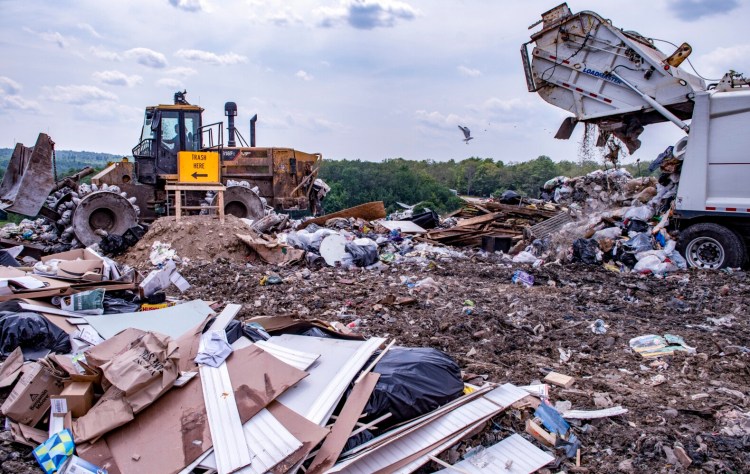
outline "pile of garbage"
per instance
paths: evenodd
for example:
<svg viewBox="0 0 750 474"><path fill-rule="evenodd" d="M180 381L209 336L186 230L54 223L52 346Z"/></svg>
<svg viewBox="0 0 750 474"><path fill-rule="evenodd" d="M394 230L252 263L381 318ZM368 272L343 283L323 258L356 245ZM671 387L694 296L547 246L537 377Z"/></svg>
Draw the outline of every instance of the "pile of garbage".
<svg viewBox="0 0 750 474"><path fill-rule="evenodd" d="M29 446L37 463L47 473L233 472L246 468L258 473L389 472L412 472L433 461L452 469L451 464L434 457L496 418L510 416L510 409L535 410L525 434L516 433L489 447L470 450L456 466L497 466L523 462L527 473L553 462L557 453L574 458L580 445L568 424L538 388L478 381L476 385L465 383L457 362L440 350L423 347L401 347L383 337L366 338L337 324L280 317L256 317L240 323L236 318L243 306L227 303L222 310L199 299L146 308L139 298L150 291L148 281L161 280L166 271L176 287L174 264L180 259L167 243L153 246L150 259L157 267L137 289L115 293L105 286L49 299L49 295L30 291L23 302L16 293L1 296L0 319L0 381L12 390L0 408L13 441ZM15 277L16 281L50 278L29 275Z"/></svg>
<svg viewBox="0 0 750 474"><path fill-rule="evenodd" d="M625 170L594 171L583 177L573 178L558 177L546 182L542 196L568 206L575 220L540 238L535 238L532 227L531 238L523 251L513 256L513 262L541 265L546 261L579 262L594 265L603 264L612 271L646 273L660 275L687 268L687 262L678 251L676 236L667 231L680 176L682 154L673 150L685 149L679 144L675 147L668 147L651 166L650 171L661 169L660 177L634 178Z"/></svg>

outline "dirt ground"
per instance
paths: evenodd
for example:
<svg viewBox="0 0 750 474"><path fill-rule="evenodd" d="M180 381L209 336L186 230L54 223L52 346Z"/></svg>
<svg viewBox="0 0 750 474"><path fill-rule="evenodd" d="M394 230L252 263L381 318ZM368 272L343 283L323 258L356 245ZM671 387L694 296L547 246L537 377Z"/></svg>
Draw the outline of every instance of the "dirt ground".
<svg viewBox="0 0 750 474"><path fill-rule="evenodd" d="M551 369L577 378L572 388L550 387L551 401L570 401L573 409L596 409L618 404L630 410L626 415L571 424L581 443L581 467L562 457L547 472L672 472L685 471L672 452L681 445L692 460L689 472L747 472L750 465L750 414L749 392L750 324L750 288L746 272L682 271L663 278L616 274L595 266L551 264L537 269L503 264L498 256L469 252L470 258L435 261L427 265L405 264L389 266L385 272L331 268L308 269L303 266L280 268L217 254L211 264L192 260L179 271L193 286L183 297L244 304L240 317L287 315L353 323L362 334L393 338L402 346L427 346L444 350L456 359L465 372L485 376L489 381L527 385L539 380ZM679 334L696 352L646 360L629 348L628 340L641 334ZM484 432L441 456L453 462L469 447L496 442L515 431L523 433L524 412L510 409L495 419ZM7 431L0 438L0 473L39 473L28 449L11 443ZM511 275L520 267L536 277L532 288L511 284ZM285 280L280 285L259 286L260 277L273 271ZM606 322L606 334L594 334L590 326L597 318ZM400 297L410 297L417 301L403 305L387 304ZM440 466L432 464L422 471L431 473ZM432 284L412 285L429 277Z"/></svg>
<svg viewBox="0 0 750 474"><path fill-rule="evenodd" d="M745 432L730 418L748 412L750 340L748 309L750 286L745 272L681 271L665 279L612 273L599 267L550 265L529 271L537 281L532 289L510 283L515 268L502 264L496 256L475 254L472 258L439 262L425 266L396 265L383 272L326 268L308 273L301 267L278 269L263 265L220 263L186 269L181 272L194 286L185 296L245 304L241 317L288 315L348 323L359 320L358 329L366 335L396 338L399 345L436 347L452 355L466 372L487 376L490 381L527 385L542 378L551 369L577 378L571 389L550 387L552 401L570 400L574 409L596 409L618 404L630 410L625 416L581 422L573 427L582 444L581 469L565 459L550 472L670 472L684 470L671 453L681 444L692 460L691 471L746 472L750 463L750 420L745 419ZM628 340L641 334L678 334L697 351L648 361L629 349ZM508 412L496 419L493 428L444 457L448 458L472 444L492 442L524 427L520 412ZM283 285L259 286L259 278L267 272L276 272L285 279ZM388 296L416 298L416 303L401 306L380 302ZM412 289L400 277L409 277L412 283L431 277L436 284ZM601 318L607 326L606 334L593 334L590 324ZM475 303L470 315L464 310L466 299Z"/></svg>

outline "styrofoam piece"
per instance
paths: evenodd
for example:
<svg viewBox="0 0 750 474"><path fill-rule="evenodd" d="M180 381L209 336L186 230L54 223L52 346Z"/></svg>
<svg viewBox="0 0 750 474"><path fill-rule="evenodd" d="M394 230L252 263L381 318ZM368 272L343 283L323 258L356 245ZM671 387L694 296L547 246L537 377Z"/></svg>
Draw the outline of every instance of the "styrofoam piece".
<svg viewBox="0 0 750 474"><path fill-rule="evenodd" d="M597 410L570 410L560 414L566 419L592 419L616 416L628 413L628 409L618 406Z"/></svg>
<svg viewBox="0 0 750 474"><path fill-rule="evenodd" d="M372 338L366 341L355 341L284 334L269 339L275 344L288 348L321 355L317 363L310 368L309 375L281 395L277 400L314 423L322 426L326 423L349 384L366 363L369 358L387 339L381 338Z"/></svg>
<svg viewBox="0 0 750 474"><path fill-rule="evenodd" d="M318 354L303 352L277 345L269 341L258 341L254 344L256 345L275 357L292 366L301 370L305 371L317 361L321 354Z"/></svg>
<svg viewBox="0 0 750 474"><path fill-rule="evenodd" d="M415 223L411 221L406 220L392 221L383 220L375 222L388 230L392 230L399 229L403 233L426 233L427 230Z"/></svg>
<svg viewBox="0 0 750 474"><path fill-rule="evenodd" d="M338 262L342 262L347 255L345 248L347 241L345 237L339 234L334 234L327 236L321 241L320 248L320 254L329 266L334 266Z"/></svg>
<svg viewBox="0 0 750 474"><path fill-rule="evenodd" d="M493 474L497 473L518 474L529 474L537 471L554 460L554 457L538 448L518 434L514 434L509 437L490 447L486 448L481 462L476 458L473 463L471 458L462 461L454 465L455 469L444 469L436 472L452 474L460 470L472 474Z"/></svg>

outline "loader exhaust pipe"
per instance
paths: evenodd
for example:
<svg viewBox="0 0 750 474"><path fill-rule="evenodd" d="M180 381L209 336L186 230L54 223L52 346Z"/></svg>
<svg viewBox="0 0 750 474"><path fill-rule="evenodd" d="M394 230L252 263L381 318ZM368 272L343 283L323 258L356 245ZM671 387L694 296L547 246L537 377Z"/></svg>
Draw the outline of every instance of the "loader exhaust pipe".
<svg viewBox="0 0 750 474"><path fill-rule="evenodd" d="M234 117L237 116L237 107L236 103L232 102L225 102L225 114L228 118L228 147L236 147L235 132L235 121Z"/></svg>
<svg viewBox="0 0 750 474"><path fill-rule="evenodd" d="M250 146L255 148L256 144L256 124L258 117L256 113L250 120Z"/></svg>

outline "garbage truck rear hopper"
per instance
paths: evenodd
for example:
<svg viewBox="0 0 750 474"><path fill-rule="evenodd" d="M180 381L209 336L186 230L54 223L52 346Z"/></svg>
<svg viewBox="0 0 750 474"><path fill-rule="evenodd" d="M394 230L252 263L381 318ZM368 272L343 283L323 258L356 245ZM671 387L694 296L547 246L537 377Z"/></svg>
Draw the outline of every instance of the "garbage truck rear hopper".
<svg viewBox="0 0 750 474"><path fill-rule="evenodd" d="M531 41L523 45L521 51L529 91L538 93L545 101L574 114L564 121L555 137L569 139L577 122L595 123L603 134L613 134L624 142L632 154L641 146L638 137L646 125L670 120L687 134L673 147L673 155L683 161L669 226L680 231L679 248L691 266L712 269L743 266L747 261L750 232L750 122L750 88L747 81L732 72L726 74L718 84L707 85L701 78L684 70L681 65L693 49L685 42L669 55L658 50L651 40L635 32L621 30L594 12L585 11L573 14L565 3L541 15L542 30L531 35Z"/></svg>

